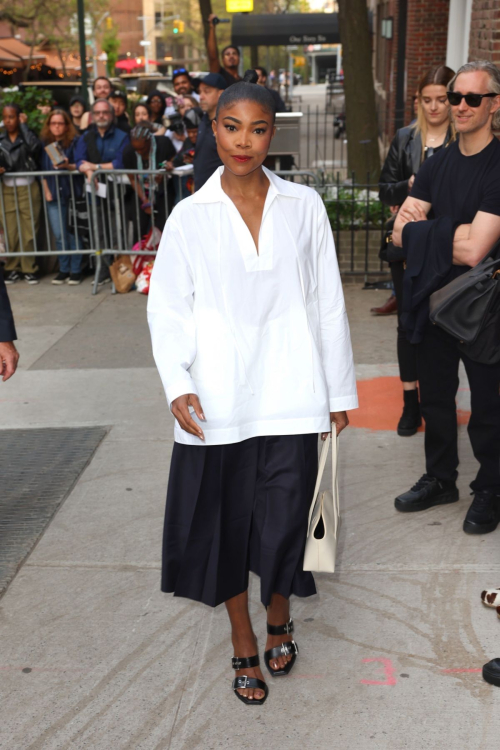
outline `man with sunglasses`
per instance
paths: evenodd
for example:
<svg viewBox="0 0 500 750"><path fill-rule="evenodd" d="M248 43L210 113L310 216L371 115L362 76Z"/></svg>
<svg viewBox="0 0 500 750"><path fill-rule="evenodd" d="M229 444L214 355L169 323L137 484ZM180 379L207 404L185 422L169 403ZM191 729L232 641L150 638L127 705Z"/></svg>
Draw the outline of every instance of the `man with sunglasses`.
<svg viewBox="0 0 500 750"><path fill-rule="evenodd" d="M434 288L441 288L487 256L500 238L500 142L492 133L500 127L500 72L491 62L478 61L464 64L450 82L447 95L458 139L431 159L425 161L417 174L411 192L399 212L393 232L393 243L407 249L413 230L406 232L403 245L403 229L408 222L424 221L431 210L433 219L447 218L455 229L450 236L450 248L444 267L445 273L452 249L452 263L447 274ZM457 501L459 497L456 481L458 473L456 394L459 382L458 375L459 361L463 360L471 392L471 414L468 431L474 454L480 466L471 487L474 499L466 515L463 528L467 534L482 534L494 531L500 520L500 366L477 363L458 351L457 340L427 320L417 340L417 370L419 378L422 414L426 424L425 440L426 472L411 489L395 498L395 507L402 512L412 512ZM434 270L423 265L420 274L435 274Z"/></svg>

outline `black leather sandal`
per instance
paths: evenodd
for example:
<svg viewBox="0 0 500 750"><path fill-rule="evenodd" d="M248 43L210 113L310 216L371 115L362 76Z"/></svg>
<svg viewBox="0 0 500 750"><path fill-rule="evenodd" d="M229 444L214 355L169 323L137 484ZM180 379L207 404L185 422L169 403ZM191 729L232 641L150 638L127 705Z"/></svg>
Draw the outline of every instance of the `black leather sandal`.
<svg viewBox="0 0 500 750"><path fill-rule="evenodd" d="M268 696L269 689L266 683L259 679L245 675L236 676L232 683L232 688L235 692L237 698L247 705L263 705ZM260 665L259 655L256 655L248 658L232 657L232 668L238 670L245 668L252 668ZM263 690L265 694L263 698L259 699L250 699L236 691L240 689L247 689L249 688Z"/></svg>
<svg viewBox="0 0 500 750"><path fill-rule="evenodd" d="M284 642L279 646L267 650L264 654L264 661L269 672L273 677L278 676L283 676L288 675L293 667L299 652L298 646L293 639L292 640ZM274 635L291 634L294 630L293 621L291 617L288 622L280 626L273 626L267 623L267 634ZM281 656L287 656L292 654L292 659L286 663L285 667L275 671L271 666L270 661Z"/></svg>

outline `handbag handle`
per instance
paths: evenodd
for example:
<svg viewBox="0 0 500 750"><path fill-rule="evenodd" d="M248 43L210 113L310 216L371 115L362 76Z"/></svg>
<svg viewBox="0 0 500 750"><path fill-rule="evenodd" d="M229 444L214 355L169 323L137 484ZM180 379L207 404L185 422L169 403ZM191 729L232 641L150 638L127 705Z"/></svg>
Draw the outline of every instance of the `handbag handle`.
<svg viewBox="0 0 500 750"><path fill-rule="evenodd" d="M328 452L330 447L330 442L332 445L331 457L332 459L332 491L337 511L337 517L339 512L338 503L338 492L336 491L338 456L338 435L336 434L333 440L331 432L324 441L319 461L318 472L314 493L310 508L308 522L308 529L309 529L313 512L319 492L328 456ZM333 430L334 428L336 433L336 425L333 425Z"/></svg>

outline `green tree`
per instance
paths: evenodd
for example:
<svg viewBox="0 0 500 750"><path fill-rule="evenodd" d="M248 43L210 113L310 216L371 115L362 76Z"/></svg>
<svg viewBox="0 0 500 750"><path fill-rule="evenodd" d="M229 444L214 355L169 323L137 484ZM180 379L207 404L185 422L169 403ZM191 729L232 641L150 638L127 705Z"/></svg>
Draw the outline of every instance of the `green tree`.
<svg viewBox="0 0 500 750"><path fill-rule="evenodd" d="M106 65L108 74L111 77L115 75L115 67L118 60L120 44L117 34L117 25L112 24L111 28L107 28L102 39L102 49L107 55L107 61Z"/></svg>
<svg viewBox="0 0 500 750"><path fill-rule="evenodd" d="M28 118L27 126L38 134L47 117L38 109L38 105L52 105L52 95L50 91L36 87L29 87L22 91L3 91L0 96L0 108L8 104L17 104L26 114Z"/></svg>
<svg viewBox="0 0 500 750"><path fill-rule="evenodd" d="M29 72L35 47L43 43L51 45L57 52L61 61L61 66L66 74L64 60L65 53L78 50L78 41L77 36L71 33L70 19L77 14L77 0L11 0L8 11L0 10L0 20L8 20L15 34L16 28L23 28L27 29L26 42L30 47L30 57L25 67L24 76L26 80ZM97 20L109 6L109 0L86 0L85 4L86 14L91 18L95 28L97 24Z"/></svg>

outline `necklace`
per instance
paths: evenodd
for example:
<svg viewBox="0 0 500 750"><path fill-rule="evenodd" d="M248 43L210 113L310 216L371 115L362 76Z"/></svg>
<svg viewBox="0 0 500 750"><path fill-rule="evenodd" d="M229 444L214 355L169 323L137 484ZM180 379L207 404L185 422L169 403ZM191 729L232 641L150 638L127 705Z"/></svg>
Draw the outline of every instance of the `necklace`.
<svg viewBox="0 0 500 750"><path fill-rule="evenodd" d="M435 141L438 139L444 138L446 135L447 130L437 136L433 137L428 136L427 139L427 140L431 141Z"/></svg>

